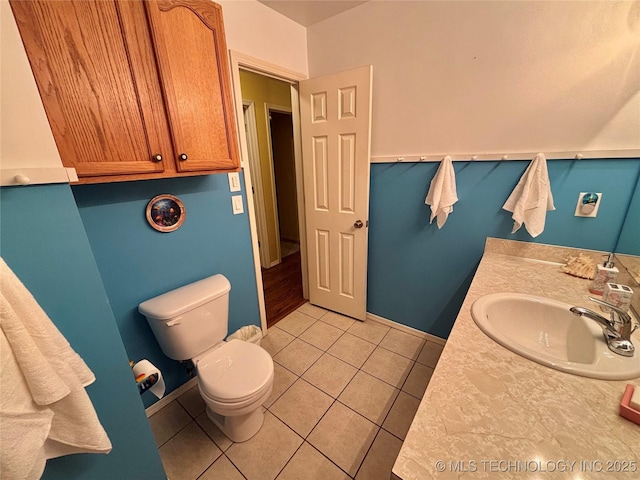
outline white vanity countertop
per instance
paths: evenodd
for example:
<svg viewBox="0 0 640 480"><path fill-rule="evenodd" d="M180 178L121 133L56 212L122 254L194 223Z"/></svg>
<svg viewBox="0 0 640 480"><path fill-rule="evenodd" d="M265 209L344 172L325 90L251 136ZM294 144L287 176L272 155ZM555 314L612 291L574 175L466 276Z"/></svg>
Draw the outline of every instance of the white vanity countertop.
<svg viewBox="0 0 640 480"><path fill-rule="evenodd" d="M560 271L560 266L549 261L563 263L569 254L575 255L578 250L520 242L488 239L485 252L440 359L393 468L394 475L401 479L512 479L635 480L640 478L640 426L618 416L619 403L627 382L640 388L640 378L629 381L594 380L565 373L537 364L506 349L485 335L475 324L470 313L470 307L477 298L490 293L511 292L538 295L593 309L595 305L588 300L590 281L569 276ZM640 355L640 336L637 331L632 338ZM590 252L599 259L602 252ZM531 257L547 262L532 261Z"/></svg>

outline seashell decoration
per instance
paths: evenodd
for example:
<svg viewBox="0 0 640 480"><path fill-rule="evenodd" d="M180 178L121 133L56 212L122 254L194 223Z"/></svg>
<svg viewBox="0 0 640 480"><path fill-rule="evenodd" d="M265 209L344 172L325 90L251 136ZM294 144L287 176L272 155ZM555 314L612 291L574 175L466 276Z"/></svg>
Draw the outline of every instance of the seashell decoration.
<svg viewBox="0 0 640 480"><path fill-rule="evenodd" d="M581 253L577 257L569 256L566 263L562 268L563 272L576 277L587 279L594 279L595 265L596 265L595 261L590 257Z"/></svg>

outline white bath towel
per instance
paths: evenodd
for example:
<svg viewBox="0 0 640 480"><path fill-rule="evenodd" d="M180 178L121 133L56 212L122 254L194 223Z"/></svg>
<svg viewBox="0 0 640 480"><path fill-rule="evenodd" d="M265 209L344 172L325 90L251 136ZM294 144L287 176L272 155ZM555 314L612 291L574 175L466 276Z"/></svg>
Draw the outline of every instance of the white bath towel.
<svg viewBox="0 0 640 480"><path fill-rule="evenodd" d="M0 390L2 394L0 405L0 470L2 478L26 480L41 478L47 459L74 453L108 453L111 449L111 443L99 420L91 402L84 388L95 380L93 373L69 344L31 294L0 257Z"/></svg>
<svg viewBox="0 0 640 480"><path fill-rule="evenodd" d="M453 212L453 206L458 200L456 188L455 173L451 157L447 155L441 162L439 167L433 179L432 179L425 203L431 206L430 224L437 216L437 225L439 229L444 225L450 213Z"/></svg>
<svg viewBox="0 0 640 480"><path fill-rule="evenodd" d="M502 208L513 213L514 226L512 232L514 233L524 224L527 231L534 238L543 232L546 218L546 211L555 210L548 173L545 154L538 153L531 162Z"/></svg>

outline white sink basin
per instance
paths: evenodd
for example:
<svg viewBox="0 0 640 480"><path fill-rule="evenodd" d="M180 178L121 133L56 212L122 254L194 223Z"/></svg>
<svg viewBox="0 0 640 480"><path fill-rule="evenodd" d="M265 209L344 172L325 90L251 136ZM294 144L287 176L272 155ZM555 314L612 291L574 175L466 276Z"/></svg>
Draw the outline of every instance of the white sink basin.
<svg viewBox="0 0 640 480"><path fill-rule="evenodd" d="M594 321L573 315L569 310L572 305L547 298L524 294L506 293L484 295L471 306L472 317L480 329L491 338L513 352L543 365L572 374L593 378L611 380L625 380L640 377L640 345L636 345L636 354L632 357L624 357L610 351L603 337L602 328ZM577 305L599 310L588 305Z"/></svg>

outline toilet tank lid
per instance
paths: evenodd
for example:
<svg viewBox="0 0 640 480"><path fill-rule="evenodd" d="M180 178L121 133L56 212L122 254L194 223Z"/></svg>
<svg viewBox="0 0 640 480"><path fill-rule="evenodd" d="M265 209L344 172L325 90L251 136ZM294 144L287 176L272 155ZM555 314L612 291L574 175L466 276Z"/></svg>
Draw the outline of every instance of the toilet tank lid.
<svg viewBox="0 0 640 480"><path fill-rule="evenodd" d="M227 278L220 274L217 274L168 292L141 303L138 308L138 311L149 318L153 318L164 320L173 318L200 306L205 303L215 299L229 292L231 288L230 283Z"/></svg>

